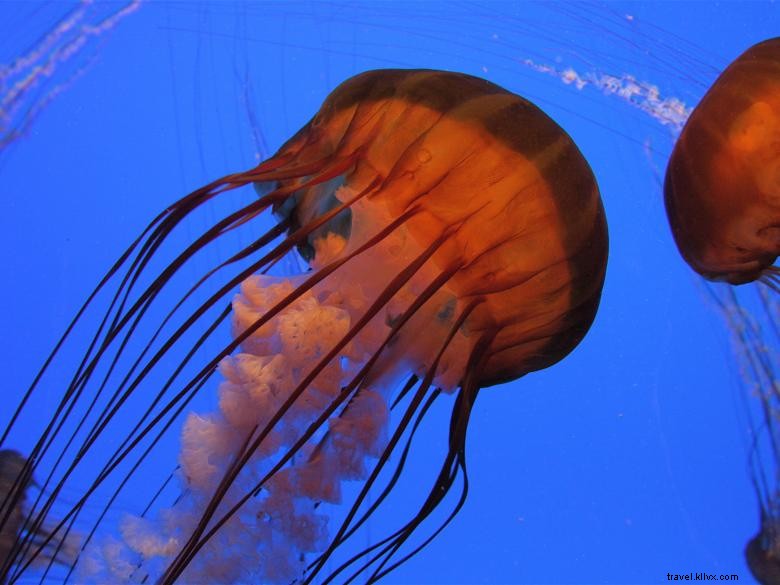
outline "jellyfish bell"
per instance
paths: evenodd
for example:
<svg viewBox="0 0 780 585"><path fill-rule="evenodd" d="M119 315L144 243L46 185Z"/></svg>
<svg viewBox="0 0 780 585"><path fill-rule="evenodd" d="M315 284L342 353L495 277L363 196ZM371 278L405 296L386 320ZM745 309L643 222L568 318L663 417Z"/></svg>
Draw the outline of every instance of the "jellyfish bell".
<svg viewBox="0 0 780 585"><path fill-rule="evenodd" d="M154 279L140 299L155 298L180 266L198 249L271 209L279 223L205 276L195 287L235 261L252 258L251 265L232 278L193 313L198 316L241 287L231 303L233 339L172 397L162 391L152 402L167 404L159 415L145 414L99 470L92 485L62 522L68 522L124 459L138 455L142 440L168 430L170 422L218 367L221 377L217 412L185 416L179 462L184 494L156 517L129 516L121 523L121 542L105 544L95 537L83 555L82 580L145 581L289 582L298 578L308 582L328 569L333 576L347 569L375 581L413 553L401 547L463 477L462 495L445 525L465 499L465 439L470 410L480 388L517 378L560 361L581 341L596 315L605 275L608 243L605 217L594 175L570 137L536 106L490 82L463 74L425 70L379 70L358 75L334 89L314 118L272 157L254 169L211 183L168 208L136 243L144 255L194 209L235 186L254 184L260 198L214 224ZM447 453L440 471L418 511L390 535L329 570L326 563L393 490L418 423L439 392L456 392ZM138 384L123 381L89 434L87 450L114 420ZM320 504L342 504L342 484L357 480L363 483L341 520L331 528ZM300 250L310 269L295 276L271 276L264 272L294 248ZM105 334L114 336L144 310L135 303L123 301ZM76 378L76 390L92 375L94 362L110 360L103 344ZM171 340L138 371L142 378L173 345ZM117 266L130 262L128 282L143 263L132 261L133 247ZM367 492L381 484L386 485L371 506L365 503ZM381 475L392 462L397 474ZM400 403L401 415L389 414Z"/></svg>
<svg viewBox="0 0 780 585"><path fill-rule="evenodd" d="M777 534L777 528L775 520L771 520L767 523L762 521L761 531L748 541L745 550L745 558L752 574L757 581L763 585L775 585L780 582L780 551L777 547L779 540Z"/></svg>
<svg viewBox="0 0 780 585"><path fill-rule="evenodd" d="M667 168L664 190L668 219L679 250L690 266L707 279L741 284L759 279L763 276L774 279L772 266L780 252L780 79L780 37L758 43L743 53L720 75L690 116L675 146Z"/></svg>
<svg viewBox="0 0 780 585"><path fill-rule="evenodd" d="M292 218L294 226L311 224L339 198L360 197L350 208L351 221L345 224L343 213L330 221L343 223L332 231L327 223L309 236L306 243L315 249L322 232L350 241L340 254L349 254L380 228L408 215L397 231L421 250L437 245L430 262L441 270L458 265L447 285L450 300L481 299L464 325L473 340L486 330L495 333L479 380L481 387L509 380L559 361L578 343L594 318L600 295L606 256L606 229L598 191L586 162L566 134L532 104L486 81L461 74L430 71L384 70L365 73L346 81L330 95L317 115L270 161L294 159L286 168L312 164L328 177L346 162L351 168L337 179L345 183L336 190L322 188L322 183L295 190L298 178L280 180L281 186L294 190L280 215ZM394 243L381 260L393 259ZM313 263L323 264L315 253Z"/></svg>

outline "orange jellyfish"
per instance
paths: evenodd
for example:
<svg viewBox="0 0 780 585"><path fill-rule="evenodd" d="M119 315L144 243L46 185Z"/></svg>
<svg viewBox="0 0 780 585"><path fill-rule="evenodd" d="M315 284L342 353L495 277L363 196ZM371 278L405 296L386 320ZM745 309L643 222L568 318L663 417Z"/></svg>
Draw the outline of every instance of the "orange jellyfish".
<svg viewBox="0 0 780 585"><path fill-rule="evenodd" d="M681 254L692 268L707 279L740 284L760 279L773 287L777 286L777 270L772 266L780 252L780 38L774 38L753 46L736 59L719 77L690 116L674 148L667 170L664 188L667 213L674 237Z"/></svg>
<svg viewBox="0 0 780 585"><path fill-rule="evenodd" d="M288 582L355 578L374 582L419 550L447 524L462 505L467 491L465 441L470 412L480 388L505 382L559 362L582 340L595 317L605 276L608 247L606 222L598 188L587 162L567 134L533 104L489 82L463 74L425 70L379 70L357 75L334 90L314 117L272 157L250 171L230 175L183 198L160 215L109 272L95 294L111 289L106 317L29 460L57 459L43 482L49 495L31 507L31 528L46 519L57 495L79 474L89 485L51 533L77 532L84 543L77 570L82 581ZM455 392L446 457L414 514L374 544L336 560L348 540L387 499L402 472L415 431L435 398ZM153 514L125 515L120 524L121 538L108 540L77 521L87 503L110 508L140 466L153 458L160 439L182 419L178 475L183 488L174 502ZM139 344L141 322L181 267L200 251L233 230L253 225L270 209L279 221L200 278ZM252 183L260 197L222 217L155 273L154 256L184 218L225 192ZM421 542L407 542L460 480L461 493L447 518ZM185 414L185 407L218 370L218 410ZM193 368L193 358L231 314L233 340ZM267 270L297 248L309 269L294 276L271 276ZM147 409L135 413L126 405L137 397L152 370L171 368L155 381ZM185 312L210 280L231 269L233 273ZM186 331L198 330L190 349L169 359ZM127 371L118 372L132 345L140 349ZM70 440L52 440L72 420ZM360 486L342 507L349 482ZM66 442L69 455L47 452ZM214 316L207 326L198 325L206 313ZM125 432L105 431L125 423ZM10 578L25 574L23 564ZM111 477L115 487L102 492Z"/></svg>
<svg viewBox="0 0 780 585"><path fill-rule="evenodd" d="M774 264L780 251L780 37L755 44L737 58L719 77L690 116L676 144L669 163L664 187L667 213L674 237L681 254L692 268L707 279L737 285L756 281L778 292L780 273ZM753 576L761 583L771 584L780 583L780 493L777 488L780 438L777 428L778 373L777 368L777 301L764 290L757 290L755 317L732 289L720 293L709 291L723 312L732 331L748 395L758 397L760 406L758 423L747 407L752 429L750 467L760 509L760 530L746 545L745 557ZM766 317L767 326L761 327L760 316Z"/></svg>

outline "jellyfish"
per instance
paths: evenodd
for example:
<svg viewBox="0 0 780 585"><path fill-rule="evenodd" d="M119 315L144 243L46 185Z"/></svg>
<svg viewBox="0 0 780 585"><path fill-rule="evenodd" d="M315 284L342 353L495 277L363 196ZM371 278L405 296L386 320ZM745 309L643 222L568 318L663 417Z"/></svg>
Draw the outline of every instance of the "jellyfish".
<svg viewBox="0 0 780 585"><path fill-rule="evenodd" d="M773 549L773 545L777 540L776 527L763 526L759 533L748 541L745 551L745 555L747 563L755 579L760 583L768 585L772 585L780 582L780 562Z"/></svg>
<svg viewBox="0 0 780 585"><path fill-rule="evenodd" d="M695 271L708 279L740 284L760 279L776 289L778 275L773 265L780 251L780 153L777 148L780 137L780 38L773 38L754 45L737 58L718 78L692 113L675 146L668 164L664 188L668 219L680 253Z"/></svg>
<svg viewBox="0 0 780 585"><path fill-rule="evenodd" d="M774 264L780 251L780 102L780 39L774 38L758 43L739 56L719 77L690 116L675 147L668 165L664 189L668 219L680 253L692 268L706 279L736 285L758 282L776 293L778 273ZM757 396L761 411L756 419L749 404L745 406L751 425L750 466L753 485L759 504L759 531L745 546L745 558L754 577L761 583L780 583L780 532L777 449L780 438L777 431L778 332L776 325L779 312L777 301L763 289L755 291L755 297L740 295L728 288L724 290L708 289L729 325L747 396Z"/></svg>
<svg viewBox="0 0 780 585"><path fill-rule="evenodd" d="M2 505L0 509L3 519L3 526L0 532L0 557L4 560L12 558L12 551L17 542L23 524L26 495L30 485L30 477L22 472L25 468L25 461L21 454L13 450L3 449L0 453L0 496L2 500Z"/></svg>
<svg viewBox="0 0 780 585"><path fill-rule="evenodd" d="M35 526L32 533L24 534L28 528L25 521L28 493L35 484L34 480L29 476L29 467L21 453L3 448L0 453L0 512L2 519L2 530L0 530L0 558L4 564L13 559L17 564L24 561L15 549L23 542L29 542L37 549L35 564L45 567L47 563L57 563L66 564L73 561L77 546L72 537L67 542L59 538L52 538L49 526ZM12 567L3 567L3 573L8 572Z"/></svg>
<svg viewBox="0 0 780 585"><path fill-rule="evenodd" d="M81 581L285 582L361 575L374 582L424 547L460 510L467 492L465 444L470 413L479 390L554 365L579 345L595 317L604 281L608 248L606 222L598 188L588 164L568 135L536 106L490 82L464 74L430 70L376 70L346 80L327 97L318 113L271 158L250 170L225 177L191 193L162 212L107 273L58 346L67 343L82 316L104 293L109 302L102 321L21 472L30 475L41 460L50 460L41 493L24 520L27 533L48 521L65 486L78 479L90 486L60 513L51 538L78 531L84 542L77 570ZM415 432L433 401L442 394L455 394L445 458L414 514L388 535L333 565L328 562L383 504L401 475ZM179 466L171 475L182 484L179 497L153 514L123 515L117 537L102 537L97 528L142 464L160 465L153 455L182 418ZM232 230L255 227L271 211L277 222L197 279L161 320L144 321L169 284L194 256ZM170 263L156 266L157 256L184 219L231 190L252 184L259 195L188 241ZM461 489L449 514L419 542L409 541L460 481ZM186 413L187 406L218 372L220 379L214 412ZM307 267L298 276L271 275L271 269L297 250ZM233 340L205 359L200 352L229 318ZM80 513L91 504L105 509L94 526L79 526ZM19 558L35 557L45 544L21 538ZM138 411L129 407L147 383L157 390ZM36 379L8 428L15 426L36 390ZM170 355L193 328L195 340L181 355ZM20 562L5 576L13 581L26 573L30 563ZM321 510L342 505L343 515L333 524ZM209 281L228 272L213 292L203 293ZM168 366L168 373L153 380L150 372ZM120 485L105 492L108 477ZM370 504L366 498L372 489L379 492Z"/></svg>

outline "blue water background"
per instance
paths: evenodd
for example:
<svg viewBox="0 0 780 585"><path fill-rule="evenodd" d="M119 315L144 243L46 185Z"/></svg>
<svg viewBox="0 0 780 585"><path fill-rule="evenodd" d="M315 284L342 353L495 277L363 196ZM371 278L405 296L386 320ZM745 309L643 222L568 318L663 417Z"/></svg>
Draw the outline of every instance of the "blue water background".
<svg viewBox="0 0 780 585"><path fill-rule="evenodd" d="M749 45L780 32L780 8L774 3L617 3L580 5L521 3L307 3L253 4L172 2L145 4L97 43L89 69L44 109L26 135L0 154L0 263L3 267L0 362L4 375L0 413L3 421L62 330L101 274L159 210L189 191L217 177L253 166L257 154L269 155L311 117L329 91L346 78L367 69L394 67L450 69L484 77L536 102L572 135L595 171L608 215L612 248L606 284L597 320L584 342L559 365L480 394L468 431L469 500L458 517L428 548L388 578L389 583L662 583L668 572L737 573L741 582L752 582L741 551L758 526L758 512L747 469L748 430L741 397L742 385L727 330L699 281L678 256L665 220L660 183L671 146L671 132L636 108L591 88L579 91L523 65L524 60L636 78L656 84L663 93L694 105L720 70ZM45 31L62 5L0 3L0 28L7 32L0 55L7 63ZM434 413L420 440L422 453L445 445L448 402ZM422 482L405 486L410 498L428 486ZM374 536L384 531L381 517L369 528ZM214 398L204 397L203 409L213 408ZM425 469L425 457L409 473ZM137 505L129 494L122 506Z"/></svg>

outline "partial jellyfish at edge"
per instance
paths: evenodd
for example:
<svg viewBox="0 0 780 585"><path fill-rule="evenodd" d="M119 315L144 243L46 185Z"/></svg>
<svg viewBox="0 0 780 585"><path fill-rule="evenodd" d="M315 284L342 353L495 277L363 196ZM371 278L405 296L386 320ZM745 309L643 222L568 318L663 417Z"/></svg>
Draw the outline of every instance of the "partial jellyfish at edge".
<svg viewBox="0 0 780 585"><path fill-rule="evenodd" d="M752 296L739 295L732 289L709 291L729 326L741 375L752 438L749 450L749 469L759 505L759 531L746 545L744 558L757 581L769 585L780 583L780 492L778 488L780 433L777 427L780 335L777 327L780 311L777 296L779 279L775 262L780 251L780 37L758 43L745 51L724 70L694 109L676 143L667 168L664 191L668 219L680 253L692 269L708 280L738 285L755 282L760 286ZM753 414L752 398L757 397L761 412Z"/></svg>
<svg viewBox="0 0 780 585"><path fill-rule="evenodd" d="M773 265L780 251L780 37L759 43L743 53L719 76L690 116L675 146L668 165L664 186L665 200L669 222L680 253L695 271L708 279L740 284L760 279L777 290L778 274Z"/></svg>

